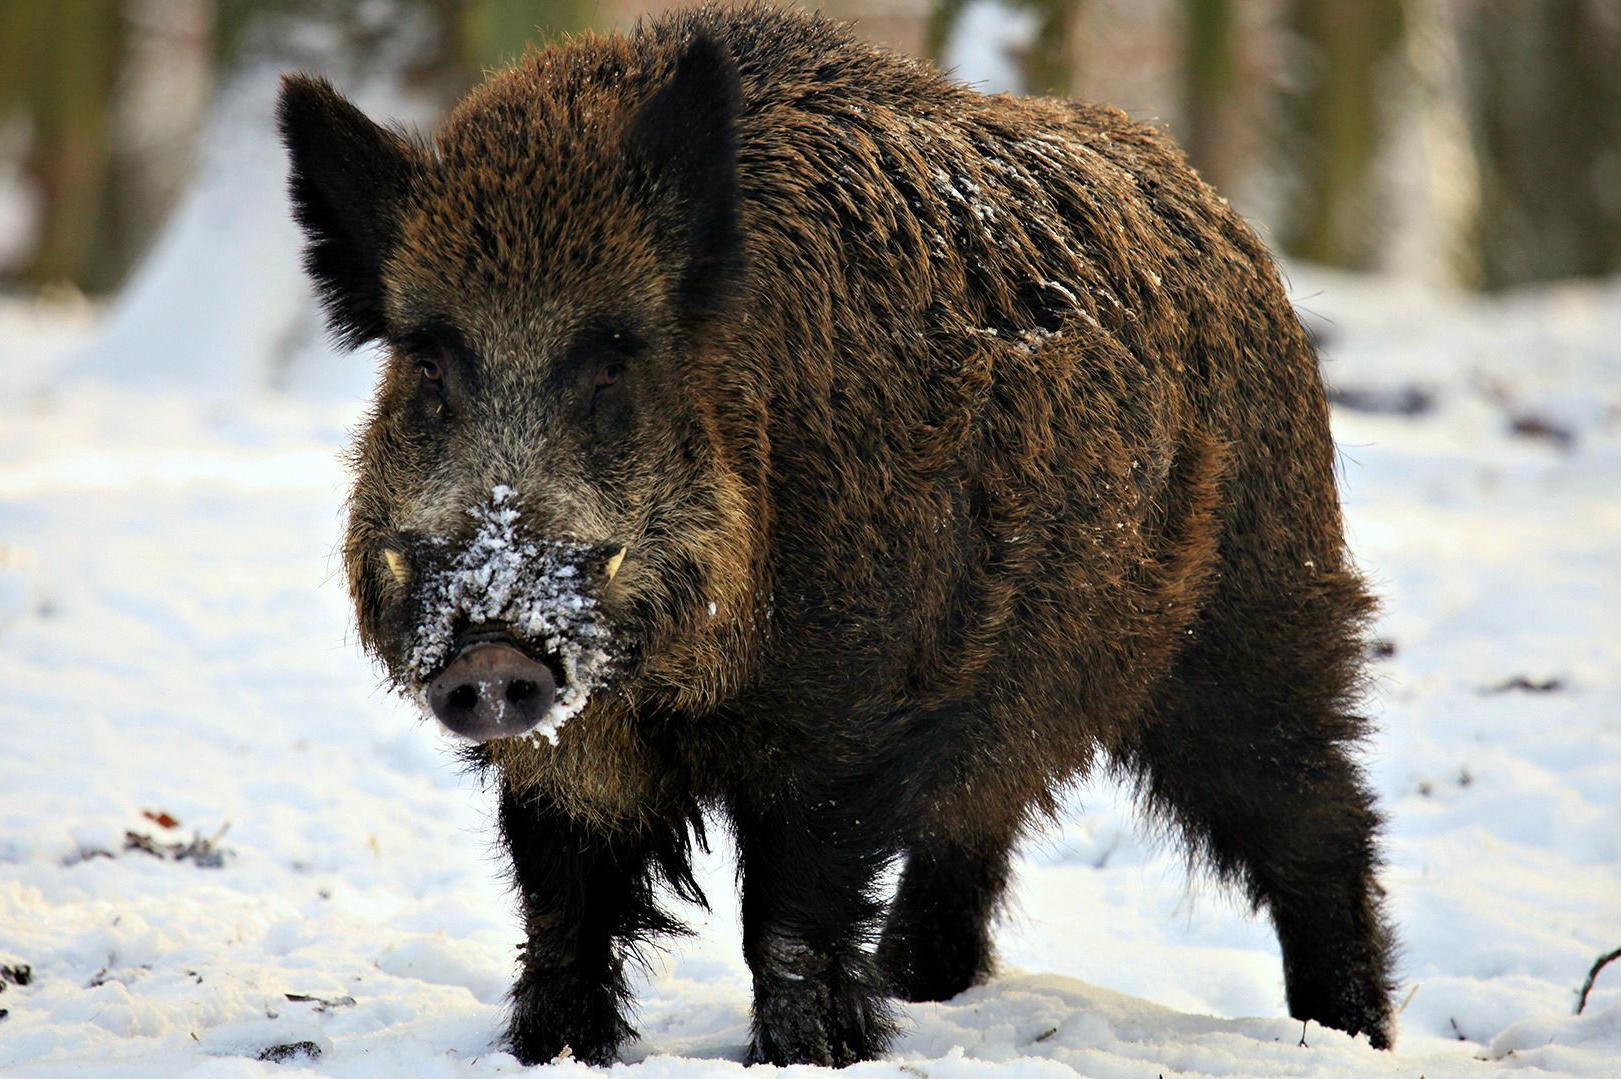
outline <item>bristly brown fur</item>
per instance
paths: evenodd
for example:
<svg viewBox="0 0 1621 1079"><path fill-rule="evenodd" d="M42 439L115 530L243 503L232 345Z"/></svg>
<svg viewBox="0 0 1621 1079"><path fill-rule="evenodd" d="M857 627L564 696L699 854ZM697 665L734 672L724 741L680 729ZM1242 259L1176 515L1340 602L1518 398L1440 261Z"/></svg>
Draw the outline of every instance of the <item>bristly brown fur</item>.
<svg viewBox="0 0 1621 1079"><path fill-rule="evenodd" d="M503 778L503 819L531 930L511 1036L526 1061L558 1050L607 1061L626 1035L620 962L637 939L672 925L652 904L648 880L683 878L688 824L704 806L724 813L738 834L759 1060L846 1063L881 1053L891 1025L881 992L940 1000L991 970L989 923L1006 882L1009 847L1100 754L1139 784L1146 803L1278 924L1293 1014L1390 1042L1391 938L1375 881L1378 814L1351 754L1368 727L1356 710L1369 597L1345 550L1325 400L1314 353L1261 242L1161 133L1109 107L973 93L920 64L857 42L837 23L754 6L700 9L532 53L467 96L427 147L353 134L380 202L300 154L352 131L352 119L309 81L290 81L283 114L312 268L341 334L386 339L395 354L360 448L346 553L364 641L397 673L414 610L396 595L383 549L409 551L420 569L467 532L465 510L499 482L517 487L535 533L627 542L629 555L604 598L637 648L624 682L567 725L556 749L503 739L478 750ZM628 339L628 388L604 407L572 366ZM452 343L441 400L424 398L413 359L424 335ZM872 882L896 856L909 861L887 924Z"/></svg>

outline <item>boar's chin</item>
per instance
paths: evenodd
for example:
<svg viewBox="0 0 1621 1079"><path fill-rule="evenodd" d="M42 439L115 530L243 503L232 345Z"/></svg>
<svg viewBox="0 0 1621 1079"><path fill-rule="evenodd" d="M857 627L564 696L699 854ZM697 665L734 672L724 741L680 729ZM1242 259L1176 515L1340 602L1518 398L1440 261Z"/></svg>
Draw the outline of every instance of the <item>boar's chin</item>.
<svg viewBox="0 0 1621 1079"><path fill-rule="evenodd" d="M543 719L528 733L556 744L558 730L585 707L593 693L604 688L617 667L614 636L596 593L603 555L600 545L532 539L518 529L520 515L509 488L496 487L488 504L469 510L477 526L472 537L419 583L420 613L406 652L401 688L426 704L428 685L464 647L496 629L558 674L555 698Z"/></svg>

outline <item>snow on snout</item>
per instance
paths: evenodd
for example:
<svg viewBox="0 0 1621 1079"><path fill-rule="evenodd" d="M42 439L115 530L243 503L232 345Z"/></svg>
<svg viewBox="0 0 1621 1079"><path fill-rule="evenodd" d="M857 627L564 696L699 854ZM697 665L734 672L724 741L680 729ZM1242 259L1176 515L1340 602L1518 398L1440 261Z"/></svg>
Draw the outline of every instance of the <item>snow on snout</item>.
<svg viewBox="0 0 1621 1079"><path fill-rule="evenodd" d="M588 591L587 561L593 545L560 541L540 541L522 537L516 528L520 516L512 488L497 484L487 505L473 507L469 512L479 526L471 539L444 570L427 580L423 613L408 661L410 674L423 684L447 661L458 624L505 623L527 645L560 663L564 676L551 709L527 738L543 737L555 746L560 728L584 708L592 693L604 683L612 662L610 633L595 596Z"/></svg>

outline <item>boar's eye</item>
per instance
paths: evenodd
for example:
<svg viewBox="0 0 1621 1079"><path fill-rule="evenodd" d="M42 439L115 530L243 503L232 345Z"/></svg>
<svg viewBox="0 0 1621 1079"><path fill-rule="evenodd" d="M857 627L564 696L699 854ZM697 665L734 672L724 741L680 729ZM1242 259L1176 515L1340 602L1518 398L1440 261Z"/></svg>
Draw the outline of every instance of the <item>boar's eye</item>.
<svg viewBox="0 0 1621 1079"><path fill-rule="evenodd" d="M623 439L629 429L632 415L632 404L626 390L628 364L614 360L604 360L597 365L593 381L588 410L589 423L597 437L611 444Z"/></svg>
<svg viewBox="0 0 1621 1079"><path fill-rule="evenodd" d="M403 364L407 362L414 367L418 375L415 386L415 399L419 406L436 417L447 417L469 368L471 352L455 329L442 322L433 321L402 334L393 342Z"/></svg>
<svg viewBox="0 0 1621 1079"><path fill-rule="evenodd" d="M622 436L629 421L628 405L622 386L626 368L622 363L609 362L601 365L596 370L589 408L590 421L600 436L607 437Z"/></svg>
<svg viewBox="0 0 1621 1079"><path fill-rule="evenodd" d="M445 361L431 349L420 353L413 357L420 374L417 399L437 417L445 417L449 397L445 374Z"/></svg>
<svg viewBox="0 0 1621 1079"><path fill-rule="evenodd" d="M568 394L584 404L583 413L598 436L607 439L621 438L630 426L632 403L626 389L633 365L646 346L641 336L622 320L603 317L587 323L578 333L553 373L558 392Z"/></svg>

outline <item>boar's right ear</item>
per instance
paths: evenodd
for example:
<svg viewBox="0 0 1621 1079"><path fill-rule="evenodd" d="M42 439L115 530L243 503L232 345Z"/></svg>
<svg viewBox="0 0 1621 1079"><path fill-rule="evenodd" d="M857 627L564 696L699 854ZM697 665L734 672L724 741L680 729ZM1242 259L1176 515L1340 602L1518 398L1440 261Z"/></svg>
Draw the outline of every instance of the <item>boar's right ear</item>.
<svg viewBox="0 0 1621 1079"><path fill-rule="evenodd" d="M352 347L384 335L382 268L396 237L396 217L418 155L405 139L378 126L323 79L304 75L284 76L277 111L278 130L290 157L290 192L294 216L306 235L304 265L315 282L332 331L344 347Z"/></svg>
<svg viewBox="0 0 1621 1079"><path fill-rule="evenodd" d="M663 207L673 217L667 224L684 249L685 261L677 299L688 321L700 321L731 299L742 273L742 239L739 224L739 190L736 121L741 99L737 68L723 45L707 33L699 30L685 46L668 81L642 105L631 133L631 149L637 161L651 174L658 189L674 193L674 204Z"/></svg>

